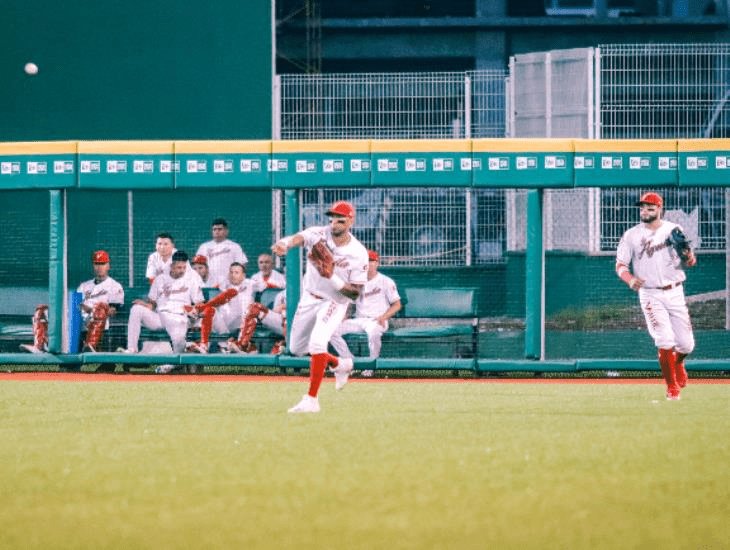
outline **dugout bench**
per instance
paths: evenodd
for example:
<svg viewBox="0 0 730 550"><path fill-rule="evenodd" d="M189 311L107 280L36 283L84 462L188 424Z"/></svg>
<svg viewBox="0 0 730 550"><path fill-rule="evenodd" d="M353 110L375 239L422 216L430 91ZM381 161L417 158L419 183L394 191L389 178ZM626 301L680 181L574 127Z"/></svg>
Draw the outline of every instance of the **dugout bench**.
<svg viewBox="0 0 730 550"><path fill-rule="evenodd" d="M478 356L478 341L477 288L437 288L405 287L400 292L403 307L391 321L389 330L383 334L381 356L376 361L368 359L367 336L363 333L346 335L345 339L354 355L357 369L388 370L451 370L455 375L461 370L474 370L474 361Z"/></svg>

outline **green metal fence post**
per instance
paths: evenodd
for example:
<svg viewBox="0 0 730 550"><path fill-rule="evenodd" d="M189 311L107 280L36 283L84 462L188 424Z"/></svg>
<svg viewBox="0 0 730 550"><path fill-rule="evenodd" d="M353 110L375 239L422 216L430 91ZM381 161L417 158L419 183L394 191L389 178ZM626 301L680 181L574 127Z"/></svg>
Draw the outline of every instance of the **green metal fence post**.
<svg viewBox="0 0 730 550"><path fill-rule="evenodd" d="M290 333L293 319L300 296L301 248L297 247L288 251L286 258L286 276L287 286L286 290L287 342L290 342ZM288 189L284 191L285 201L285 218L284 223L285 231L285 235L293 235L299 231L299 214L300 206L299 202L298 191L293 189Z"/></svg>
<svg viewBox="0 0 730 550"><path fill-rule="evenodd" d="M59 354L62 350L63 340L63 329L65 282L65 272L64 261L66 250L65 213L65 190L50 190L50 230L49 253L49 308L48 347L50 352Z"/></svg>
<svg viewBox="0 0 730 550"><path fill-rule="evenodd" d="M526 315L525 338L525 357L529 359L543 359L544 315L544 262L542 205L543 189L528 190L527 199L526 256Z"/></svg>

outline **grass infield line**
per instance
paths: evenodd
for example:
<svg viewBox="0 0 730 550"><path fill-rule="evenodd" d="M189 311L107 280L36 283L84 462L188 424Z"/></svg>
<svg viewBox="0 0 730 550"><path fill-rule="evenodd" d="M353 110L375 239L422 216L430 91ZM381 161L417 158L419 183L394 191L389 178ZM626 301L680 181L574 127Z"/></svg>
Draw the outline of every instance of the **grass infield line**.
<svg viewBox="0 0 730 550"><path fill-rule="evenodd" d="M141 374L83 373L31 372L6 373L0 373L0 381L35 381L90 382L191 382L195 383L210 382L291 382L297 377L272 375L241 375L237 374L223 375L163 375ZM375 378L371 379L353 378L350 383L381 383L414 382L421 383L434 382L450 384L459 383L518 384L587 384L591 385L602 384L614 385L621 384L656 384L662 380L658 378L592 378L588 379L556 378L536 378L532 379L522 378L480 378L472 379L450 378ZM689 384L730 385L730 378L707 379L700 379L690 378ZM306 380L307 376L300 376L300 380Z"/></svg>

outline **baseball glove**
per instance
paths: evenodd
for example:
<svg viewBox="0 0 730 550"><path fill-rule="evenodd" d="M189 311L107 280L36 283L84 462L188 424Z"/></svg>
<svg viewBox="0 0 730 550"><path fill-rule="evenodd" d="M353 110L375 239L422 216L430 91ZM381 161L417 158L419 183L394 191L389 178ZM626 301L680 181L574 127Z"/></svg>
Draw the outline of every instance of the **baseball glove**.
<svg viewBox="0 0 730 550"><path fill-rule="evenodd" d="M308 258L315 267L321 276L329 279L332 277L334 270L334 258L330 250L324 241L320 241L311 248Z"/></svg>
<svg viewBox="0 0 730 550"><path fill-rule="evenodd" d="M674 227L666 241L667 245L672 246L680 258L687 259L691 254L690 242L680 228Z"/></svg>

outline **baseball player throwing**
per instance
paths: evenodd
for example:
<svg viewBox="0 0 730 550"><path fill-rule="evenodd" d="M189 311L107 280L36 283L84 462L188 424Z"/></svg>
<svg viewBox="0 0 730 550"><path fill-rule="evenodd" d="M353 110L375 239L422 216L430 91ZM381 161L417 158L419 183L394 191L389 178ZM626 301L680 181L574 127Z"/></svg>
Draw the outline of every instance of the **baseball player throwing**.
<svg viewBox="0 0 730 550"><path fill-rule="evenodd" d="M344 321L331 337L331 344L340 357L352 358L353 356L342 335L353 333L366 332L368 340L369 358L374 359L380 356L382 335L388 328L388 320L402 308L401 300L394 281L390 278L378 272L379 256L377 252L369 249L368 254L369 259L367 281L360 295L356 301L355 317ZM367 377L373 374L373 370L366 370L361 374Z"/></svg>
<svg viewBox="0 0 730 550"><path fill-rule="evenodd" d="M694 349L695 342L683 288L686 276L683 268L696 265L696 258L678 225L662 219L663 199L658 193L649 192L642 195L638 203L641 223L627 230L622 237L617 250L616 273L631 289L638 292L647 327L657 347L660 366L667 388L666 399L679 401L681 389L688 383L684 360Z"/></svg>
<svg viewBox="0 0 730 550"><path fill-rule="evenodd" d="M311 227L280 240L272 246L272 251L281 257L292 247L304 246L309 249L301 296L292 322L289 345L292 354L301 356L307 353L311 354L309 391L298 404L288 410L292 413L319 413L318 391L327 368L333 369L336 380L336 389L340 389L346 384L353 367L352 358L338 359L327 352L331 336L344 319L349 304L358 297L367 279L368 256L365 248L350 232L355 216L355 207L347 201L338 201L327 211L330 221L329 226Z"/></svg>

